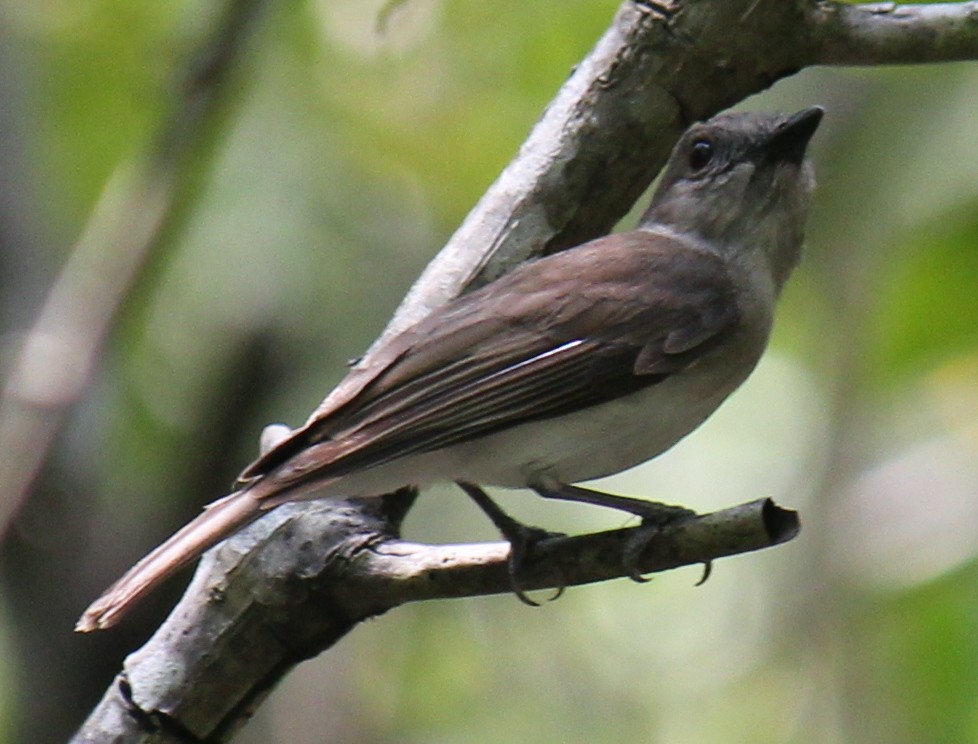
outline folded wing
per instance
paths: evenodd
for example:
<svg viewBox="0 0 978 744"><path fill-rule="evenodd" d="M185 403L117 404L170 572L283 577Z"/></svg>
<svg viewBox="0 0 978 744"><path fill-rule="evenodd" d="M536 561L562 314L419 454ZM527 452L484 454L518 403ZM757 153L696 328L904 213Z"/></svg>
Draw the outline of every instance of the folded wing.
<svg viewBox="0 0 978 744"><path fill-rule="evenodd" d="M353 471L374 467L408 455L433 451L531 421L556 417L605 402L657 383L694 362L739 322L736 296L721 259L662 236L628 233L613 242L587 245L536 262L448 306L398 339L391 361L351 399L316 418L242 473L242 483L270 480L263 484L272 506L290 489L314 482L331 481Z"/></svg>

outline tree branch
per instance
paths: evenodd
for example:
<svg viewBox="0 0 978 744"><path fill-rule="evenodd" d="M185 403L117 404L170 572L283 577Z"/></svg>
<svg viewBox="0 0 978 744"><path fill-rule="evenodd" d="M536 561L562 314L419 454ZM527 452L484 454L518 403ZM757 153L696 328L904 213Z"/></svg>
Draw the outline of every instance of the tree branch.
<svg viewBox="0 0 978 744"><path fill-rule="evenodd" d="M172 741L223 741L236 729L279 677L298 663L333 645L358 623L409 602L510 592L507 543L432 546L401 541L387 531L398 524L415 496L409 488L383 499L367 499L338 504L288 505L278 525L262 519L262 537L239 535L209 555L179 605L150 641L130 658L75 742L93 742L120 735L119 723L123 723L127 742ZM639 558L638 567L648 574L768 547L792 539L799 530L797 515L764 499L667 526L651 540ZM522 579L526 589L558 588L602 581L628 575L622 564L623 548L638 528L546 540L528 559Z"/></svg>
<svg viewBox="0 0 978 744"><path fill-rule="evenodd" d="M978 2L966 2L925 5L898 5L891 3L856 5L841 3L818 3L810 17L813 49L813 63L828 65L876 65L959 61L978 59Z"/></svg>
<svg viewBox="0 0 978 744"><path fill-rule="evenodd" d="M371 607L391 607L415 601L500 594L512 591L508 573L509 544L503 543L430 546L391 540L372 548L342 591L345 606L362 606L369 617ZM717 559L771 547L796 537L800 528L796 513L763 499L665 526L646 547L638 564L643 573L656 573L687 565L706 564ZM641 528L635 527L571 537L552 538L538 545L520 580L526 589L551 589L592 583L628 576L622 564L623 549Z"/></svg>
<svg viewBox="0 0 978 744"><path fill-rule="evenodd" d="M670 0L666 2L624 2L608 30L567 81L522 146L520 151L413 285L386 328L356 366L368 369L392 337L446 302L499 276L526 260L562 250L607 233L649 185L679 136L692 122L706 118L807 66L901 64L978 59L978 2L925 5L864 4L817 1L735 0L699 3ZM341 384L322 405L346 394Z"/></svg>
<svg viewBox="0 0 978 744"><path fill-rule="evenodd" d="M551 254L608 233L650 184L680 135L693 121L704 119L802 67L801 47L787 30L803 30L803 2L728 0L724 2L688 3L623 2L606 33L563 85L514 158L408 292L385 330L356 366L365 370L377 363L389 339L451 299L491 281L530 258ZM347 394L342 382L319 408ZM730 35L729 28L742 24L742 34ZM756 38L769 40L759 51Z"/></svg>

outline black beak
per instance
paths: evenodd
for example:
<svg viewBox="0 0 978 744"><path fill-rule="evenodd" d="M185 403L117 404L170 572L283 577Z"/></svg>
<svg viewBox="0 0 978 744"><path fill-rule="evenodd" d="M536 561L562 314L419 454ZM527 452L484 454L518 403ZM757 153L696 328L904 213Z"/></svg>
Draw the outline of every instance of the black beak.
<svg viewBox="0 0 978 744"><path fill-rule="evenodd" d="M786 119L771 135L766 146L766 154L771 160L788 161L800 163L804 157L807 146L817 128L824 114L824 109L819 106L813 106L802 110Z"/></svg>

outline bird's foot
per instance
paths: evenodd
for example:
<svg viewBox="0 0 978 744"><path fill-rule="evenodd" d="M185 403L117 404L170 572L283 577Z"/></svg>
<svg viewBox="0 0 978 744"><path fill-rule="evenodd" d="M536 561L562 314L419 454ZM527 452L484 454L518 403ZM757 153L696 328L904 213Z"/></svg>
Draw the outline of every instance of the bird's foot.
<svg viewBox="0 0 978 744"><path fill-rule="evenodd" d="M639 583L645 583L651 580L643 576L639 566L640 558L648 546L652 543L665 527L697 517L697 513L684 507L655 502L643 502L647 509L641 513L635 512L642 517L642 523L626 541L623 550L623 565L631 579ZM697 585L704 583L709 575L711 564L707 563L703 576Z"/></svg>
<svg viewBox="0 0 978 744"><path fill-rule="evenodd" d="M631 578L638 582L646 582L638 566L640 557L646 548L667 525L693 518L697 516L695 512L684 507L606 493L575 485L556 482L546 482L535 485L534 490L543 497L585 503L614 509L636 515L642 519L642 524L626 542L623 551L623 565ZM709 575L710 567L707 563L704 574L699 583L703 583Z"/></svg>
<svg viewBox="0 0 978 744"><path fill-rule="evenodd" d="M510 543L510 551L508 559L508 573L512 591L520 601L529 606L537 607L541 604L533 600L523 591L521 578L528 558L540 542L553 538L566 537L563 533L549 531L538 527L522 524L502 510L488 495L482 488L475 484L459 480L457 484L479 507L492 521L501 534ZM562 585L548 601L556 600L565 591Z"/></svg>

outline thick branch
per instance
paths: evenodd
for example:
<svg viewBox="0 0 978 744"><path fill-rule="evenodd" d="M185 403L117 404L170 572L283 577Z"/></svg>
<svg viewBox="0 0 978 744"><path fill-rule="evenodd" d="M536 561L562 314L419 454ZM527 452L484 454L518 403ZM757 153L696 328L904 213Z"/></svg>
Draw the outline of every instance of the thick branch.
<svg viewBox="0 0 978 744"><path fill-rule="evenodd" d="M810 18L813 49L813 63L829 65L873 65L941 62L978 59L978 2L925 5L898 5L891 3L852 5L841 3L819 3Z"/></svg>
<svg viewBox="0 0 978 744"><path fill-rule="evenodd" d="M552 253L607 233L651 182L680 133L694 121L706 118L804 67L814 65L918 63L978 59L978 2L912 5L760 0L694 3L676 1L660 3L625 2L611 26L563 86L512 161L411 288L385 330L357 366L368 369L391 337L413 324L444 303L499 276L528 259ZM341 385L331 396L345 393Z"/></svg>
<svg viewBox="0 0 978 744"><path fill-rule="evenodd" d="M404 542L381 532L400 518L414 497L407 490L380 503L375 499L344 504L282 509L276 524L263 519L261 531L276 538L257 542L243 534L207 556L207 568L198 573L180 604L150 642L127 660L125 668L75 741L103 741L107 730L119 734L124 721L124 741L223 741L239 726L274 681L299 662L328 648L359 622L408 602L510 592L507 543L435 546ZM793 538L799 529L796 515L764 499L663 528L638 559L641 571L656 572L768 547ZM632 528L546 541L531 555L522 578L527 589L552 589L626 576L622 561L623 545L636 531Z"/></svg>
<svg viewBox="0 0 978 744"><path fill-rule="evenodd" d="M607 32L566 81L514 158L411 288L386 329L356 366L369 370L393 335L413 324L444 303L503 274L528 259L556 252L607 233L627 212L658 172L679 135L694 121L706 118L802 67L801 46L793 33L804 31L803 3L780 0L725 0L721 2L623 3ZM326 400L345 395L341 384Z"/></svg>

